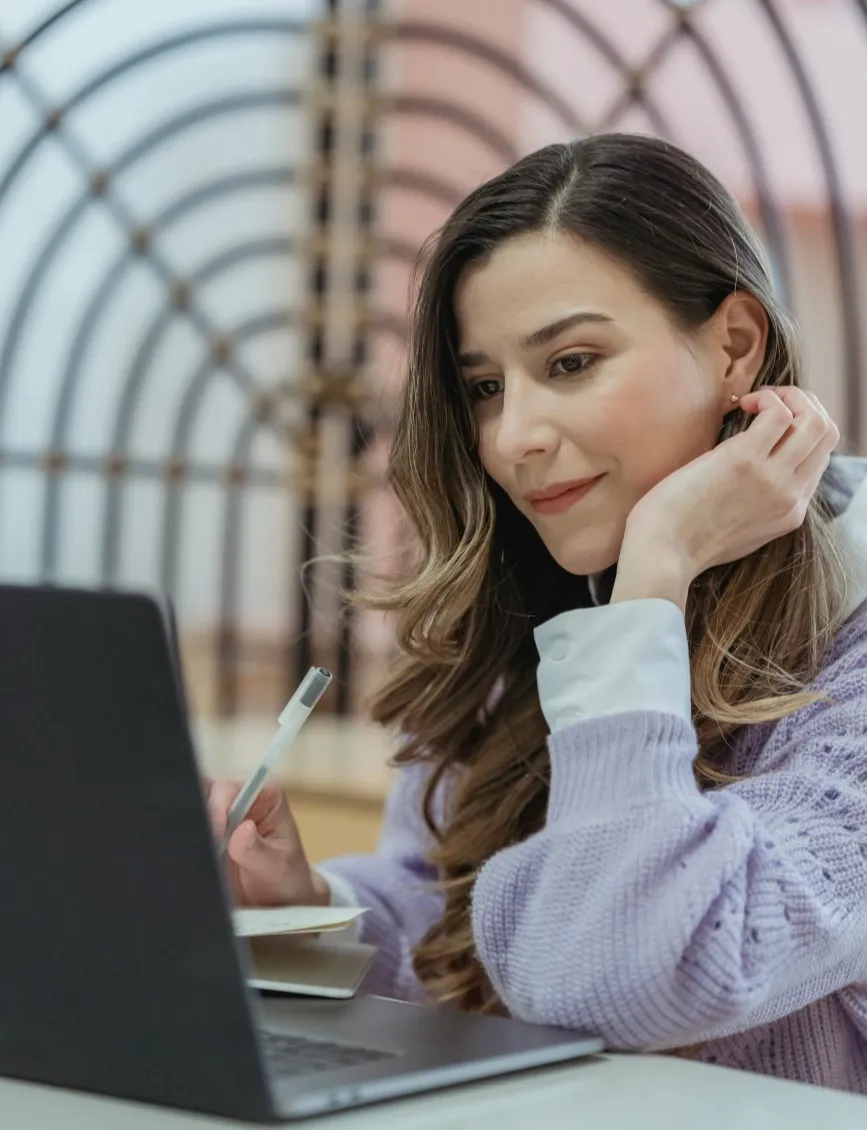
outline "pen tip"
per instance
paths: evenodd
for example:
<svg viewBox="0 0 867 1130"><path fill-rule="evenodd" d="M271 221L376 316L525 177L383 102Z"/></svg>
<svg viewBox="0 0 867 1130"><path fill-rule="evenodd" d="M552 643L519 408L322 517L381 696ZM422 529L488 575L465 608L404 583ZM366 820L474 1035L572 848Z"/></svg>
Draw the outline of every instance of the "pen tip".
<svg viewBox="0 0 867 1130"><path fill-rule="evenodd" d="M325 668L312 668L308 683L301 698L302 705L311 708L315 705L330 683L332 676Z"/></svg>

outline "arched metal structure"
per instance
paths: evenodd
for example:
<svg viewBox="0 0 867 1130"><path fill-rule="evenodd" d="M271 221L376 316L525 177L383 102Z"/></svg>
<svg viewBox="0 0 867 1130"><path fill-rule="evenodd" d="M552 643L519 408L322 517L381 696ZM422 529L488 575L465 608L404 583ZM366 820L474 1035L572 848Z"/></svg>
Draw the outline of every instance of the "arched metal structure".
<svg viewBox="0 0 867 1130"><path fill-rule="evenodd" d="M332 414L343 420L348 476L341 519L349 541L359 532L358 472L375 427L365 406L373 334L402 335L402 316L371 311L372 280L383 262L409 264L417 248L408 240L379 234L375 208L378 189L407 193L447 212L466 190L450 172L384 164L378 141L382 127L397 120L437 124L470 142L502 168L519 156L521 146L483 107L466 102L458 89L426 94L383 88L383 57L408 45L422 46L485 70L546 111L564 137L617 126L638 105L656 134L677 141L676 130L652 82L678 45L689 43L719 100L752 177L753 197L781 297L791 303L795 268L790 239L751 110L733 76L733 60L722 55L696 15L703 5L656 0L665 26L638 66L581 0L526 0L609 65L621 88L600 117L565 96L551 74L485 36L433 19L401 18L401 8L323 0L317 21L241 15L166 34L97 67L59 105L50 102L26 62L44 42L61 39L97 0L69 0L14 42L0 41L0 89L13 88L38 121L0 160L0 222L48 143L60 146L79 179L80 192L43 230L21 276L0 343L0 473L30 468L46 477L41 510L31 518L38 525L38 576L50 582L62 577L61 523L69 474L94 476L101 484L102 504L94 584L118 584L124 531L133 518L128 501L132 483L155 482L162 492L153 583L175 593L184 549L184 518L190 484L211 483L223 490L218 578L216 702L224 714L238 708L239 561L247 498L256 490L291 499L302 534L285 590L293 628L285 647L285 688L316 658L335 664L338 674L332 708L345 714L352 704L352 620L341 620L335 656L314 656L311 604L297 582L297 568L317 551L321 514L317 443ZM128 82L165 60L192 57L207 44L311 39L315 59L313 90L288 73L282 82L197 97L129 137L108 165L98 161L68 122L93 105L109 102ZM861 304L853 227L834 146L802 52L776 0L753 0L790 80L808 127L827 202L839 307L846 432L855 448L863 445ZM93 209L99 209L122 235L122 247L78 300L76 323L57 377L45 448L25 449L6 428L9 399L27 375L26 346L44 293ZM286 113L304 116L311 143L303 163L276 152L270 161L202 178L144 217L134 214L116 184L135 177L148 160L204 125L231 132ZM73 431L83 382L96 340L132 270L147 269L164 297L156 309L145 311L124 360L109 439L101 456L76 452ZM221 232L198 263L179 275L164 251L187 222L219 202L292 187L306 193L308 220L301 229L235 239ZM199 342L199 359L178 374L176 409L165 425L165 458L142 458L132 441L141 404L167 333L181 319ZM297 307L271 303L229 324L216 321L203 298L210 284L269 259L295 264L306 281ZM212 381L229 378L246 405L221 460L196 459L190 443ZM269 384L244 356L249 343L290 330L303 338L303 362L278 385ZM252 455L258 437L266 432L286 451L286 467L258 465ZM851 1L867 38L867 0Z"/></svg>

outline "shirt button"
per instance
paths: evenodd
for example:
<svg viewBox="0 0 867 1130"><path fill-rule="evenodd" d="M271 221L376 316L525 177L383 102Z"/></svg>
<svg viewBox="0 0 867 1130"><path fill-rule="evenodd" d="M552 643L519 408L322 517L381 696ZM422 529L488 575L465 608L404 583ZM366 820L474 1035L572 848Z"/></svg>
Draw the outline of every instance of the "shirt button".
<svg viewBox="0 0 867 1130"><path fill-rule="evenodd" d="M576 723L580 721L582 717L581 711L574 709L570 709L562 712L558 720L558 728L562 728Z"/></svg>
<svg viewBox="0 0 867 1130"><path fill-rule="evenodd" d="M561 637L555 639L552 643L549 654L552 660L561 661L567 658L569 653L569 645L566 639Z"/></svg>

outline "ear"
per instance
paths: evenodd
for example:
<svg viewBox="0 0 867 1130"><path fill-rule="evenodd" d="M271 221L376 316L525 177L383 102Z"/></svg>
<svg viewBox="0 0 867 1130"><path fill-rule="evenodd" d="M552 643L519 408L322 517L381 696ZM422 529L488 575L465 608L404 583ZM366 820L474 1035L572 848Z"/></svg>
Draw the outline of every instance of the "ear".
<svg viewBox="0 0 867 1130"><path fill-rule="evenodd" d="M720 389L724 401L728 401L732 393L743 396L750 392L764 362L769 330L767 313L761 302L749 293L738 291L728 296L722 303L713 318L712 336L721 358Z"/></svg>

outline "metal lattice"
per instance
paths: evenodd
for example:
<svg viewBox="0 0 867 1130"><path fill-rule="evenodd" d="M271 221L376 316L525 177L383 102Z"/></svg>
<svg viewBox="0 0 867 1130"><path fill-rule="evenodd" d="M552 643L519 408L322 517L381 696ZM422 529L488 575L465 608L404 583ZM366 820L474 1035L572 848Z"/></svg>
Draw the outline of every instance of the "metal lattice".
<svg viewBox="0 0 867 1130"><path fill-rule="evenodd" d="M657 15L656 29L637 53L596 3L577 0L515 0L522 17L543 12L552 41L569 37L613 75L608 103L591 108L529 54L508 45L483 23L414 18L411 4L273 2L274 15L204 13L175 26L101 60L60 101L49 96L34 61L47 43L61 43L87 14L101 19L118 0L71 0L15 39L0 40L0 100L11 91L34 120L0 159L0 241L4 216L16 207L47 147L62 153L79 186L45 223L16 278L0 342L0 481L20 471L40 476L43 488L31 520L39 528L31 573L48 581L64 580L72 482L85 478L99 485L100 501L91 581L111 585L125 581L125 547L138 523L136 489L149 483L160 495L153 526L152 583L181 598L197 487L212 489L218 499L215 709L230 714L240 708L240 669L244 663L243 550L251 500L268 495L298 529L285 563L277 701L314 659L337 667L335 710L351 711L358 664L354 622L344 615L316 637L326 614L298 586L298 570L338 528L351 537L364 531L364 503L375 491L377 436L368 394L378 386L382 339L399 355L405 327L404 293L390 305L379 300L377 282L383 272L408 269L431 225L394 229L379 198L421 201L425 217L444 217L470 187L446 157L451 141L472 147L489 174L508 165L529 147L525 133L449 80L451 66L464 65L548 117L548 140L621 127L637 112L649 131L678 142L679 122L657 85L672 60L687 48L720 105L720 124L733 134L750 176L750 194L783 300L796 308L798 270L786 210L734 58L720 50L708 17L721 1L630 0L630 8ZM834 144L802 45L792 33L785 0L754 0L752 8L791 83L822 179L837 293L844 434L857 449L863 441L862 362L857 242ZM306 43L307 69L226 89L220 75L124 136L107 158L92 151L78 122L159 67L239 44L273 45ZM44 443L21 443L7 424L18 392L28 380L28 352L46 324L44 296L77 248L82 229L97 210L122 239L92 282L76 298L75 318L54 382ZM130 190L160 156L213 128L224 132L227 147L271 114L280 116L294 145L275 146L259 159L193 178L146 209L130 204ZM87 378L119 293L133 272L146 272L159 298L138 319L123 358L111 425L100 450L76 449L75 434ZM182 272L169 252L202 217L233 201L269 193L301 194L301 221L203 243ZM143 455L135 443L143 404L159 376L167 341L182 322L198 349L173 369L174 406L166 413L160 454ZM301 278L293 301L263 299L237 317L216 316L209 295L245 271L271 263ZM229 380L239 405L219 456L202 457L195 440L216 383ZM400 124L416 129L433 125L445 140L442 160L422 163L381 143ZM439 82L389 84L392 62L408 51L435 53L442 78ZM279 379L251 361L251 350L280 334L301 344ZM867 34L867 0L849 0L852 17ZM271 458L256 457L266 435ZM338 490L326 485L332 462Z"/></svg>

